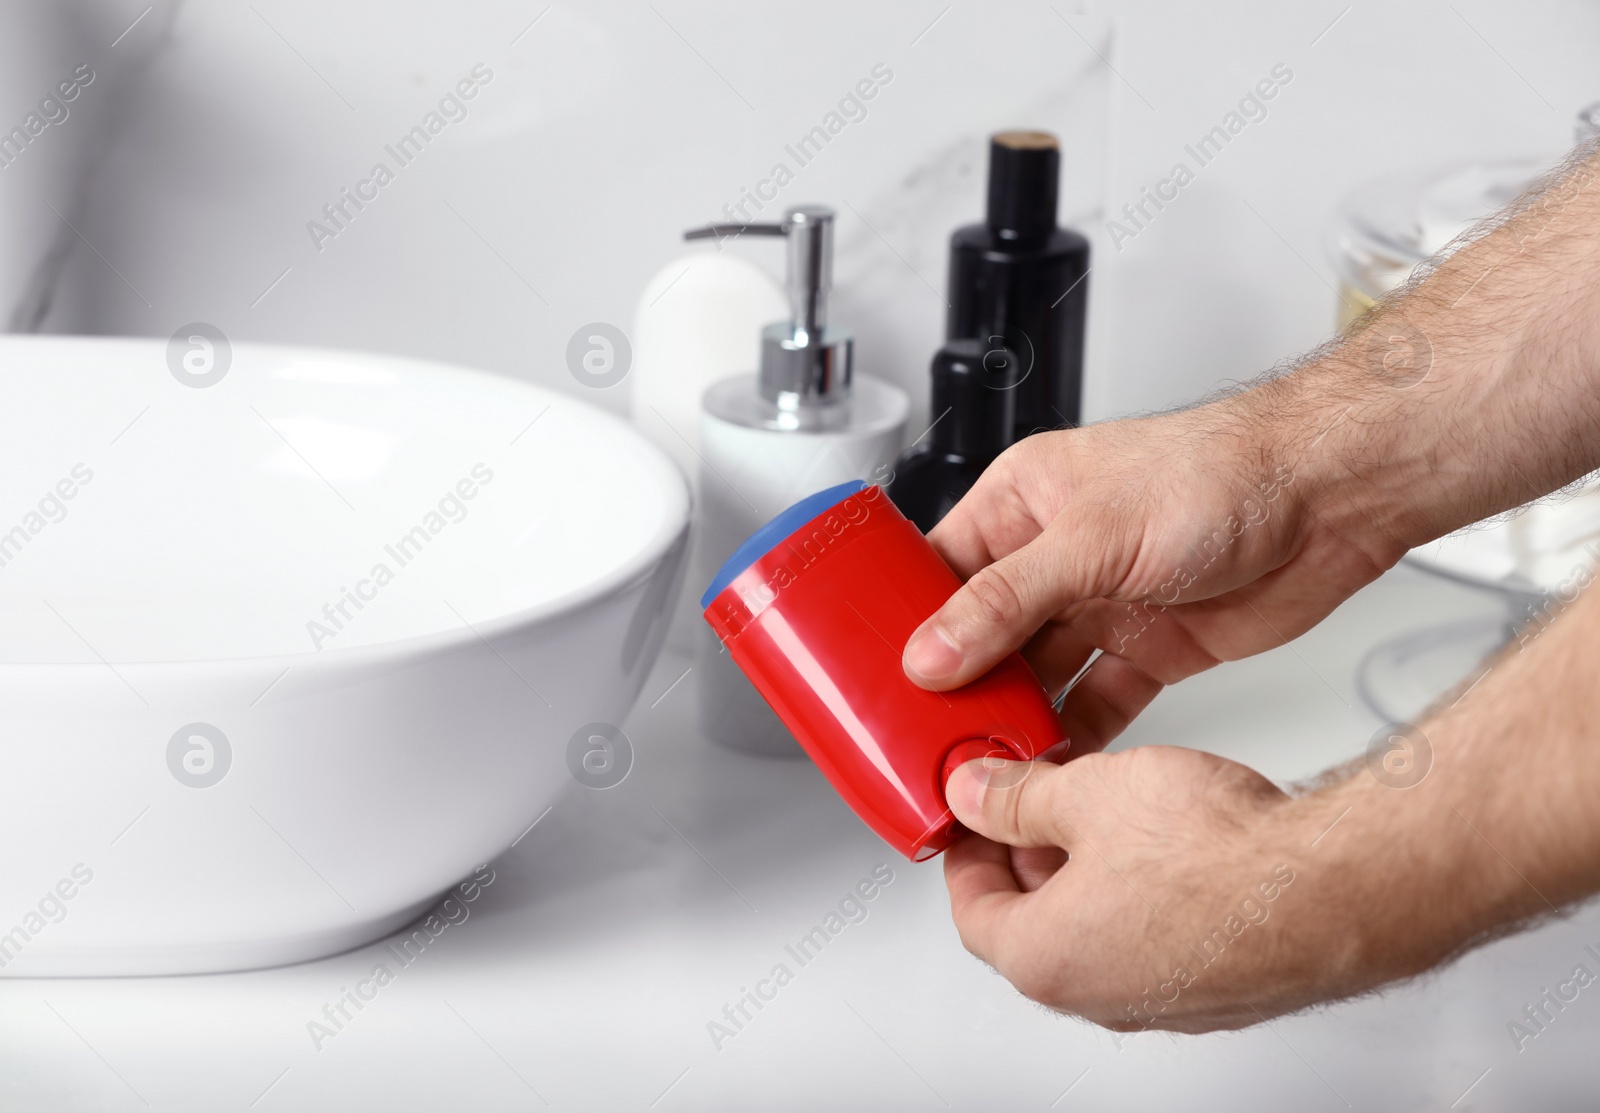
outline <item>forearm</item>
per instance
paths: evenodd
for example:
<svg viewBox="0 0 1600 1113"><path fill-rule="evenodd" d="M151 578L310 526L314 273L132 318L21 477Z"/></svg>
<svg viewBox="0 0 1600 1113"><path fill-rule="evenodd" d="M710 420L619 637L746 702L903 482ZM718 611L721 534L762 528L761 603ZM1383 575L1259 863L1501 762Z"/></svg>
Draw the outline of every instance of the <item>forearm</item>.
<svg viewBox="0 0 1600 1113"><path fill-rule="evenodd" d="M1429 752L1414 751L1420 782L1401 788L1417 774L1374 775L1370 765L1343 782L1298 801L1297 832L1307 844L1333 823L1325 836L1301 852L1308 872L1347 894L1358 918L1349 927L1353 967L1362 967L1369 985L1419 972L1471 944L1600 891L1600 688L1594 675L1595 647L1600 641L1600 592L1588 592L1547 628L1532 627L1497 658L1470 691L1420 725Z"/></svg>
<svg viewBox="0 0 1600 1113"><path fill-rule="evenodd" d="M1590 153L1490 231L1456 251L1408 289L1386 300L1318 358L1232 403L1241 424L1271 428L1273 462L1293 469L1300 498L1313 515L1386 561L1447 532L1548 493L1600 466L1600 156Z"/></svg>

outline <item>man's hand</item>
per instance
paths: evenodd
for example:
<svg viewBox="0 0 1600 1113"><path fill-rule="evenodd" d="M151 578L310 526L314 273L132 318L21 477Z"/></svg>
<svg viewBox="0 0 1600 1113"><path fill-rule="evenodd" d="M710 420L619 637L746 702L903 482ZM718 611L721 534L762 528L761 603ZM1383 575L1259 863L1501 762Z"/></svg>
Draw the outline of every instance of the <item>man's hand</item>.
<svg viewBox="0 0 1600 1113"><path fill-rule="evenodd" d="M927 688L946 689L971 681L1018 647L1052 693L1066 684L1098 648L1105 654L1068 696L1062 715L1074 755L1101 749L1166 685L1222 662L1274 648L1307 630L1400 557L1404 547L1338 533L1309 512L1295 461L1248 432L1252 400L1231 400L1185 413L1031 436L1002 455L928 539L967 584L913 635L904 654L907 675Z"/></svg>
<svg viewBox="0 0 1600 1113"><path fill-rule="evenodd" d="M1248 768L1207 754L1175 748L1149 747L1114 755L1091 755L1063 765L972 761L952 775L947 796L955 815L974 832L946 852L945 869L956 925L966 946L1036 1001L1124 1032L1153 1027L1192 1031L1242 1027L1338 992L1350 949L1338 916L1305 917L1316 881L1305 878L1305 855L1315 832L1303 836L1293 800Z"/></svg>
<svg viewBox="0 0 1600 1113"><path fill-rule="evenodd" d="M1074 754L1100 749L1166 685L1215 664L1283 644L1307 629L1414 546L1542 495L1600 466L1600 143L1588 147L1545 192L1515 207L1498 226L1455 250L1417 285L1391 298L1296 369L1253 389L1186 412L1032 436L1002 454L929 539L967 584L908 640L903 664L912 681L936 690L965 684L1019 647L1052 691L1071 679L1097 648L1106 652L1068 697L1063 716Z"/></svg>
<svg viewBox="0 0 1600 1113"><path fill-rule="evenodd" d="M952 774L947 796L955 815L974 832L946 852L945 869L954 920L964 944L1031 999L1119 1031L1158 1029L1197 1032L1245 1027L1316 1002L1343 997L1433 965L1461 943L1468 918L1451 919L1438 895L1444 877L1414 868L1415 846L1396 852L1369 837L1395 821L1393 793L1369 780L1356 786L1363 813L1352 821L1356 841L1318 839L1339 816L1322 797L1291 799L1256 772L1220 757L1172 747L1146 747L1112 755L1095 754L1062 765L974 760ZM1473 867L1466 828L1451 822L1430 864L1451 867L1449 884L1459 886Z"/></svg>
<svg viewBox="0 0 1600 1113"><path fill-rule="evenodd" d="M951 774L946 796L956 817L973 832L947 851L945 869L955 923L965 944L1033 1000L1123 1031L1163 1028L1190 1032L1246 1026L1310 1004L1344 997L1422 972L1475 945L1600 890L1600 745L1600 685L1594 684L1594 646L1600 642L1600 590L1593 590L1553 615L1547 630L1535 625L1431 718L1408 731L1406 775L1369 756L1314 793L1292 799L1252 770L1216 756L1168 746L1088 755L1065 764L971 761Z"/></svg>

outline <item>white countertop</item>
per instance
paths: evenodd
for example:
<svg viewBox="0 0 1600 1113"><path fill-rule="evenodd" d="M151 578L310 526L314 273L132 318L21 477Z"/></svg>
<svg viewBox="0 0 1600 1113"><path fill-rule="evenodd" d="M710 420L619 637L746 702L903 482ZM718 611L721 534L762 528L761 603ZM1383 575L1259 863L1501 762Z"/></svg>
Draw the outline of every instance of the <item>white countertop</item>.
<svg viewBox="0 0 1600 1113"><path fill-rule="evenodd" d="M1600 990L1588 990L1519 1054L1506 1024L1600 945L1600 913L1594 909L1478 951L1445 972L1386 994L1238 1033L1192 1038L1153 1034L1119 1037L1035 1007L962 949L949 919L940 865L902 862L848 812L809 763L763 760L720 751L696 736L692 682L667 690L689 661L665 654L625 728L637 751L631 775L610 791L574 788L493 867L494 881L406 967L382 944L300 966L233 975L158 978L0 981L0 1110L54 1110L814 1109L1501 1110L1578 1108L1577 1094L1600 1092ZM1293 646L1195 678L1162 695L1120 745L1158 741L1214 750L1288 781L1359 754L1380 722L1359 706L1352 677L1360 654L1383 638L1437 619L1495 612L1494 601L1404 568L1391 573ZM894 874L867 909L803 966L789 950L881 863ZM793 977L719 1049L707 1026L781 962ZM394 977L319 1046L307 1026L381 962Z"/></svg>

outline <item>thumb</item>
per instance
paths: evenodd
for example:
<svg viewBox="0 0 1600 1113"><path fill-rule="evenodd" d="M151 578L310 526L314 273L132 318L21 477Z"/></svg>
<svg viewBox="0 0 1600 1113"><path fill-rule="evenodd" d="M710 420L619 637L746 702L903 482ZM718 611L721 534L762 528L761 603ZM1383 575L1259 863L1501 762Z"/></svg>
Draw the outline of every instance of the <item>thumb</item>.
<svg viewBox="0 0 1600 1113"><path fill-rule="evenodd" d="M967 828L995 842L1016 847L1065 846L1063 824L1054 804L1065 777L1070 775L1068 768L1045 762L1023 762L983 758L966 762L952 772L945 789L947 803L958 820Z"/></svg>
<svg viewBox="0 0 1600 1113"><path fill-rule="evenodd" d="M1064 544L1057 522L1025 546L983 567L911 635L903 654L903 668L912 682L935 691L958 687L982 675L1009 654L1022 646L1047 620L1073 602L1100 594L1089 571L1078 566L1070 555L1075 548Z"/></svg>

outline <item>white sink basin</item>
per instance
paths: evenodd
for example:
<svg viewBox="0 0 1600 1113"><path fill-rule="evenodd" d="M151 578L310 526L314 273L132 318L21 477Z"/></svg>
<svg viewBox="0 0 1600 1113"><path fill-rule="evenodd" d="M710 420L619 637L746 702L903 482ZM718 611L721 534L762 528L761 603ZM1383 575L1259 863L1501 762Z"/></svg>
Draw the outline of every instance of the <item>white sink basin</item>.
<svg viewBox="0 0 1600 1113"><path fill-rule="evenodd" d="M681 576L689 494L675 466L624 423L567 396L470 370L367 354L239 345L214 385L171 369L161 340L0 337L0 936L0 976L208 972L298 961L355 946L399 928L478 864L505 850L571 782L568 741L590 724L622 721L657 653Z"/></svg>

